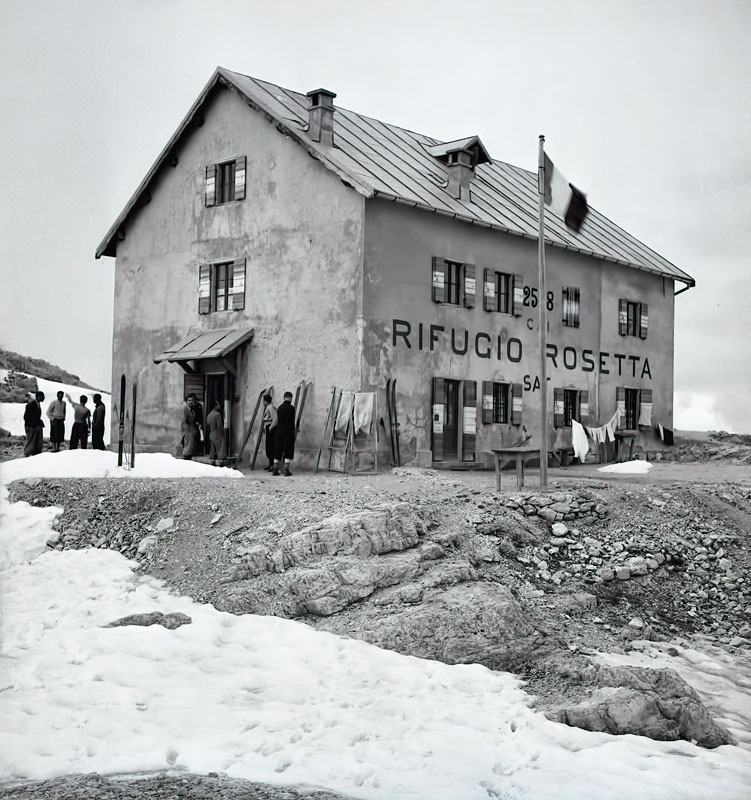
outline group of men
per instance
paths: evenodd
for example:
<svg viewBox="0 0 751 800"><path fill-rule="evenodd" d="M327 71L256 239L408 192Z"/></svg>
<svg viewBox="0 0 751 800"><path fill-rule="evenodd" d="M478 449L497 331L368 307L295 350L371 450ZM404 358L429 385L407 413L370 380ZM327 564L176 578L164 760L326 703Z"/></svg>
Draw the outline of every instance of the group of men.
<svg viewBox="0 0 751 800"><path fill-rule="evenodd" d="M49 404L46 413L50 421L50 440L53 452L59 452L65 437L65 424L67 409L66 398L73 408L74 418L68 449L87 449L89 433L92 437L92 449L105 450L104 438L106 410L100 393L93 394L94 406L93 416L87 405L88 399L87 395L81 395L78 403L62 391L58 391L56 399ZM45 398L44 392L37 391L33 399L26 404L24 415L24 423L26 434L24 453L26 457L39 454L43 451L43 434L44 422L42 418L42 403Z"/></svg>
<svg viewBox="0 0 751 800"><path fill-rule="evenodd" d="M296 434L296 415L291 392L285 392L283 401L278 408L274 408L271 395L264 395L263 400L262 431L265 438L265 450L269 463L265 469L276 476L280 475L291 476L289 465L293 459ZM180 450L183 459L190 460L195 456L203 454L202 439L202 406L192 392L186 399L182 412ZM218 399L206 419L206 435L209 445L209 458L212 465L224 466L227 458L227 444L222 404Z"/></svg>

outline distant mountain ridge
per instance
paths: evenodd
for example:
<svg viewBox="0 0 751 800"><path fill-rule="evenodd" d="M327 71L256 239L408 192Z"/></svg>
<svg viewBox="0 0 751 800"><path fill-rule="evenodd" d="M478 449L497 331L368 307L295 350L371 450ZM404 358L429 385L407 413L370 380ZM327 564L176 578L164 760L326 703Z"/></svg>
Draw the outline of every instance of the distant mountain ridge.
<svg viewBox="0 0 751 800"><path fill-rule="evenodd" d="M81 380L80 377L44 360L26 356L0 348L0 369L14 370L26 375L96 391L97 389Z"/></svg>

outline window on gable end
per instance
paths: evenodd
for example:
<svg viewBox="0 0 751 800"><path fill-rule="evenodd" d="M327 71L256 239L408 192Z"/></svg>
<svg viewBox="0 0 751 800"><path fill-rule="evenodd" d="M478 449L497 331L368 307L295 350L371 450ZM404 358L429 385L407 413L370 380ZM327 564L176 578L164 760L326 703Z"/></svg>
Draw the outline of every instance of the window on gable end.
<svg viewBox="0 0 751 800"><path fill-rule="evenodd" d="M244 199L246 194L246 167L247 161L245 156L206 166L205 199L206 207L225 204Z"/></svg>

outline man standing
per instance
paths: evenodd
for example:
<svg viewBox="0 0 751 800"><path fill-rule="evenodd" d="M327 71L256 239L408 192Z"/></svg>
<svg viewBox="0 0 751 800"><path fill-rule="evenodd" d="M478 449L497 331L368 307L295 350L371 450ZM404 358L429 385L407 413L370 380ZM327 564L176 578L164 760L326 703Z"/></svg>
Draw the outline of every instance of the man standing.
<svg viewBox="0 0 751 800"><path fill-rule="evenodd" d="M220 466L224 466L226 459L226 441L222 411L222 401L216 400L213 408L209 413L206 420L210 450L209 454L211 465L216 467L218 459Z"/></svg>
<svg viewBox="0 0 751 800"><path fill-rule="evenodd" d="M74 420L69 447L70 450L78 449L80 443L81 449L87 449L87 445L91 422L91 414L90 410L86 405L88 398L85 394L80 396L80 403L75 403L68 393L66 397L71 404L74 410Z"/></svg>
<svg viewBox="0 0 751 800"><path fill-rule="evenodd" d="M183 409L181 424L182 450L182 457L186 460L191 460L197 453L197 436L196 417L194 412L195 404L195 394L191 393L186 400Z"/></svg>
<svg viewBox="0 0 751 800"><path fill-rule="evenodd" d="M104 437L106 408L99 393L95 393L93 396L95 406L94 408L92 422L92 449L105 450Z"/></svg>
<svg viewBox="0 0 751 800"><path fill-rule="evenodd" d="M292 403L292 396L291 392L284 392L283 403L277 408L277 419L274 468L272 474L276 476L280 475L279 466L283 463L285 476L290 476L289 463L294 458L295 428L295 409Z"/></svg>
<svg viewBox="0 0 751 800"><path fill-rule="evenodd" d="M41 403L46 398L42 391L35 392L35 398L26 404L24 416L24 422L26 434L26 440L24 450L24 457L36 455L42 453L43 443L43 432L44 423L42 419L42 412Z"/></svg>
<svg viewBox="0 0 751 800"><path fill-rule="evenodd" d="M59 452L62 443L65 437L65 427L66 405L63 399L64 394L63 391L57 391L57 398L50 403L47 410L47 415L50 420L50 441L53 447L53 452Z"/></svg>
<svg viewBox="0 0 751 800"><path fill-rule="evenodd" d="M270 394L263 395L263 410L262 425L265 437L265 452L268 459L268 465L264 470L273 472L274 466L277 420L277 412L272 403L272 398Z"/></svg>

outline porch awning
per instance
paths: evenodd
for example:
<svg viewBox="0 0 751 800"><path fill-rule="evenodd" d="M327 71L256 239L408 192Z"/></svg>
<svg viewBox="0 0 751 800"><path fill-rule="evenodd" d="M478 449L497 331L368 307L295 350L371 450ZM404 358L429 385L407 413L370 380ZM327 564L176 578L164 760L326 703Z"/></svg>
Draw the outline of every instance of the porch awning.
<svg viewBox="0 0 751 800"><path fill-rule="evenodd" d="M220 359L227 355L254 336L254 328L242 328L240 329L223 329L204 332L195 332L154 358L154 363L169 362L182 362L206 359Z"/></svg>

